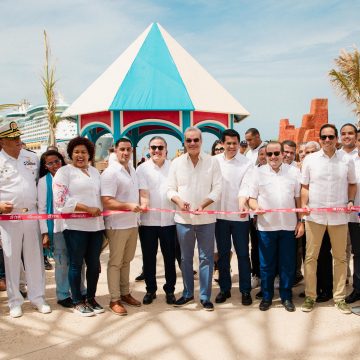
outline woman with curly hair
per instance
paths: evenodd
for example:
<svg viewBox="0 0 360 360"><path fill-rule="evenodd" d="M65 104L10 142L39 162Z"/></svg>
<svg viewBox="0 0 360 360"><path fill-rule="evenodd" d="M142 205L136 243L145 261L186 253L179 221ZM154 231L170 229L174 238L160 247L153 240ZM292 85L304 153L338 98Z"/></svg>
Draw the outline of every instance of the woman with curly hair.
<svg viewBox="0 0 360 360"><path fill-rule="evenodd" d="M104 221L101 215L102 207L100 195L100 175L97 169L91 166L95 151L94 143L83 137L76 137L69 142L67 151L72 163L62 167L56 172L53 182L54 199L56 210L63 213L86 212L92 216L88 218L76 219L64 219L64 235L70 263L69 270L69 280L75 312L82 316L92 316L104 312L103 307L96 302L95 297L99 274L100 256L103 239ZM82 296L80 288L82 267L84 260L86 265L87 294L85 300Z"/></svg>

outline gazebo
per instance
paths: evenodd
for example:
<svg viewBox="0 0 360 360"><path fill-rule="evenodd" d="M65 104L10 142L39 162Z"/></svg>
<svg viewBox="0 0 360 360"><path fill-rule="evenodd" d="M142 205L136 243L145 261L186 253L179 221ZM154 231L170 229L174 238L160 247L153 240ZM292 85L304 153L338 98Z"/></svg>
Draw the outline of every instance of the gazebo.
<svg viewBox="0 0 360 360"><path fill-rule="evenodd" d="M206 132L212 133L219 137L222 131L227 128L233 128L234 122L239 122L249 115L248 111L231 95L184 49L157 23L153 23L124 51L122 55L99 76L63 113L62 117L76 117L78 122L79 134L87 137L94 142L101 136L110 132L115 140L121 137L128 137L135 147L144 136L151 134L169 134L174 136L182 142L184 130L190 126L195 126Z"/></svg>

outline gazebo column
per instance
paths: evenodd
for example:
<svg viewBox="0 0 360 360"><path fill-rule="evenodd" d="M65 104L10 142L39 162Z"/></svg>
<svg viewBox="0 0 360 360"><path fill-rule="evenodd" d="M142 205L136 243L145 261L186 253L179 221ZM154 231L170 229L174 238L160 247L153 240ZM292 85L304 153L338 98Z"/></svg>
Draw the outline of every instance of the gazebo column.
<svg viewBox="0 0 360 360"><path fill-rule="evenodd" d="M191 126L191 115L190 111L182 111L182 143L184 143L184 133L187 128Z"/></svg>
<svg viewBox="0 0 360 360"><path fill-rule="evenodd" d="M121 136L121 124L120 120L122 115L122 112L118 111L114 111L112 112L113 122L113 134L114 142L116 142Z"/></svg>

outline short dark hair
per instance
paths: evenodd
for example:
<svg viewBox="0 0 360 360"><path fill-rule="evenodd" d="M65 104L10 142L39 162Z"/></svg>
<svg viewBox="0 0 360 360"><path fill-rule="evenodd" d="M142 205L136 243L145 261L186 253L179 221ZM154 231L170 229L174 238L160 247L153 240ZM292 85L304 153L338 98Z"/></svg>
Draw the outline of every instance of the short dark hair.
<svg viewBox="0 0 360 360"><path fill-rule="evenodd" d="M249 133L251 133L251 135L260 135L259 131L257 130L259 129L253 128L249 128L245 133L245 135Z"/></svg>
<svg viewBox="0 0 360 360"><path fill-rule="evenodd" d="M340 134L342 130L342 129L347 126L349 126L353 128L355 133L356 134L358 130L354 124L350 123L345 123L347 124L342 125L340 129Z"/></svg>
<svg viewBox="0 0 360 360"><path fill-rule="evenodd" d="M132 143L130 139L124 137L119 139L118 139L115 144L116 149L117 148L120 142L127 142L131 144L132 147Z"/></svg>
<svg viewBox="0 0 360 360"><path fill-rule="evenodd" d="M291 140L284 140L282 143L283 147L285 145L287 145L293 148L296 148L297 146L295 142Z"/></svg>
<svg viewBox="0 0 360 360"><path fill-rule="evenodd" d="M232 137L237 137L237 138L240 144L240 136L238 132L236 130L232 129L227 129L222 132L221 141L223 142L225 141L225 137L227 136Z"/></svg>
<svg viewBox="0 0 360 360"><path fill-rule="evenodd" d="M46 157L49 156L57 156L61 161L63 167L64 165L65 167L66 163L62 154L55 150L48 150L41 155L40 159L40 163L39 178L40 178L46 175L49 171L45 164L46 164Z"/></svg>
<svg viewBox="0 0 360 360"><path fill-rule="evenodd" d="M83 145L86 147L89 154L89 161L92 161L94 157L95 151L95 146L89 139L84 137L79 136L74 138L69 142L69 143L67 147L67 152L70 159L72 159L72 155L73 151L76 146Z"/></svg>
<svg viewBox="0 0 360 360"><path fill-rule="evenodd" d="M281 151L282 152L284 152L284 148L283 143L281 143L277 141L271 141L267 143L266 146L266 152L267 150L267 146L272 145L276 145L276 144L280 145Z"/></svg>
<svg viewBox="0 0 360 360"><path fill-rule="evenodd" d="M319 136L321 136L322 130L326 128L330 128L334 130L336 138L337 136L338 138L338 131L335 125L333 124L327 123L322 125L319 132Z"/></svg>

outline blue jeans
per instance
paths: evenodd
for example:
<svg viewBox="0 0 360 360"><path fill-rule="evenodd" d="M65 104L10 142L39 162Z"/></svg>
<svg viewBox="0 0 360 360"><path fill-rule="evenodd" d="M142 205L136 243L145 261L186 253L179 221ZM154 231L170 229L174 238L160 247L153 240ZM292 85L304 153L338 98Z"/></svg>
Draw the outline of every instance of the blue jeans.
<svg viewBox="0 0 360 360"><path fill-rule="evenodd" d="M165 278L166 282L163 287L165 293L174 293L176 280L175 257L176 229L176 225L170 226L139 226L139 234L143 257L143 268L146 286L146 291L150 293L154 293L157 291L156 272L156 259L158 248L158 244L160 241L160 246L164 261L165 273Z"/></svg>
<svg viewBox="0 0 360 360"><path fill-rule="evenodd" d="M87 299L91 299L95 297L100 267L100 259L99 261L103 239L103 231L90 232L65 229L63 233L65 238L70 263L69 270L69 281L74 305L75 304L82 302L82 297L80 283L81 285L81 275L84 259L86 266L87 294L86 293Z"/></svg>
<svg viewBox="0 0 360 360"><path fill-rule="evenodd" d="M360 292L360 225L359 223L349 222L349 230L352 248L353 258L353 288L358 292Z"/></svg>
<svg viewBox="0 0 360 360"><path fill-rule="evenodd" d="M294 282L296 269L296 255L297 243L294 235L294 231L289 231L282 230L278 231L259 231L259 252L260 262L261 284L261 289L263 293L263 299L267 301L271 301L274 294L274 280L278 269L280 279L280 287L279 291L281 300L283 301L292 299L292 287Z"/></svg>
<svg viewBox="0 0 360 360"><path fill-rule="evenodd" d="M200 300L210 300L212 286L213 264L214 240L215 223L200 225L181 224L177 223L176 225L177 233L181 251L181 267L184 285L183 296L187 298L194 296L194 284L193 261L195 242L197 239L199 256L199 269L200 291Z"/></svg>
<svg viewBox="0 0 360 360"><path fill-rule="evenodd" d="M56 293L58 300L63 300L71 296L70 291L70 287L68 275L69 265L69 259L64 236L63 237L63 233L54 233L53 238L54 249L55 271ZM85 269L83 265L82 270L80 288L82 295L86 295L87 291L84 284L84 271Z"/></svg>
<svg viewBox="0 0 360 360"><path fill-rule="evenodd" d="M238 260L238 267L240 287L240 293L251 293L251 268L249 254L249 231L250 221L236 221L217 219L215 232L219 258L218 260L219 278L219 283L221 291L225 292L231 290L230 258L231 246L231 237L233 241Z"/></svg>

